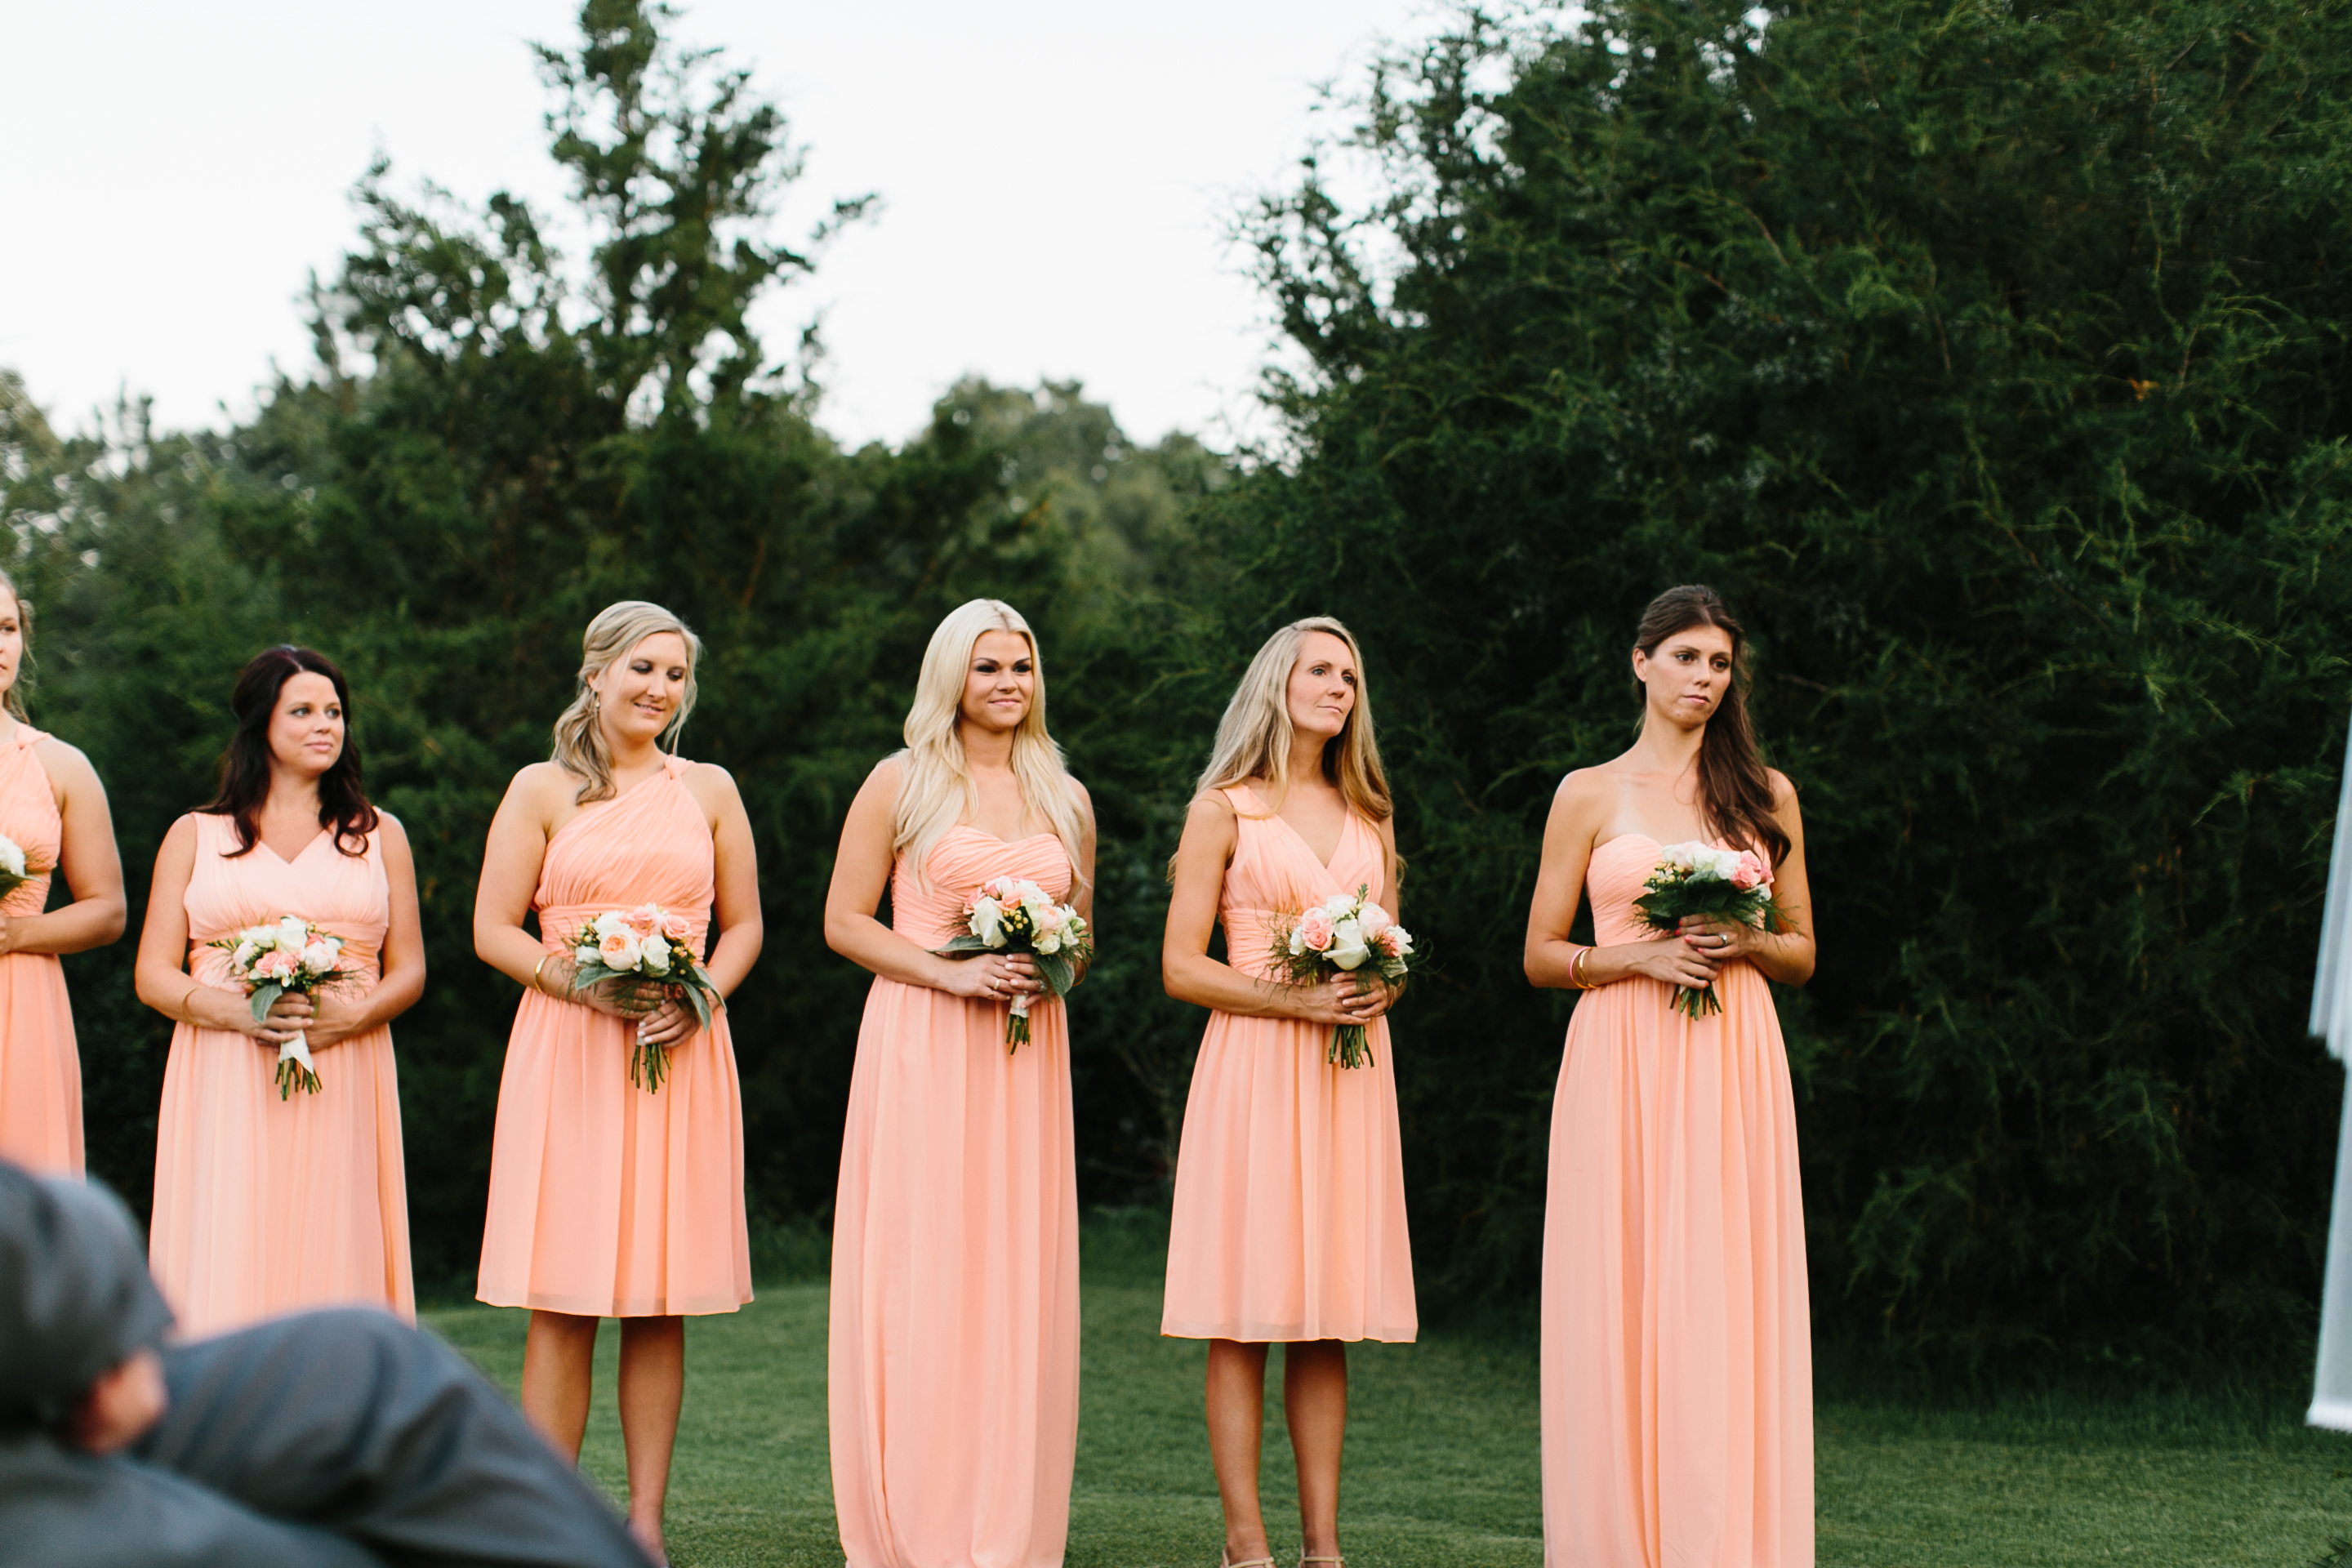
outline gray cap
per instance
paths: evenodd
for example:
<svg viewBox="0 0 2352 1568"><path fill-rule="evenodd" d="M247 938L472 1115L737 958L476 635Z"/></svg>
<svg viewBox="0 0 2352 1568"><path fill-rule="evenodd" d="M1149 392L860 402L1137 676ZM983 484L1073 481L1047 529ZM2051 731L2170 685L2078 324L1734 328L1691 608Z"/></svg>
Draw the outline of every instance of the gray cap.
<svg viewBox="0 0 2352 1568"><path fill-rule="evenodd" d="M158 1344L173 1319L152 1280L133 1222L118 1199L100 1187L62 1179L45 1179L0 1161L0 1428L57 1426L98 1379L142 1349Z"/></svg>

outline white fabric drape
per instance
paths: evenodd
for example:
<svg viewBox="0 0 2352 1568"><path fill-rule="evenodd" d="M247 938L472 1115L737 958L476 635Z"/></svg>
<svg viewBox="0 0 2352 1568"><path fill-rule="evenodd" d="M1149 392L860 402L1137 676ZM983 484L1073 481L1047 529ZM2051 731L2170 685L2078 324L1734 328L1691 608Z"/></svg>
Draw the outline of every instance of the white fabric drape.
<svg viewBox="0 0 2352 1568"><path fill-rule="evenodd" d="M2352 1432L2352 1083L2347 1083L2347 1103L2340 1124L2337 1166L2326 1258L2314 1400L2306 1415L2308 1424ZM2352 1063L2352 742L2348 745L2328 880L2309 1028L2338 1059Z"/></svg>

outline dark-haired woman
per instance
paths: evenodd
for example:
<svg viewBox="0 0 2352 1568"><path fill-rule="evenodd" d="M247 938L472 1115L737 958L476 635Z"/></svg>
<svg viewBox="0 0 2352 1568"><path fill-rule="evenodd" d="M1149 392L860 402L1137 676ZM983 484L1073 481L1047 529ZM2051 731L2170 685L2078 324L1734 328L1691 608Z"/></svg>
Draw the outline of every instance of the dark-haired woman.
<svg viewBox="0 0 2352 1568"><path fill-rule="evenodd" d="M1787 778L1763 765L1744 705L1743 632L1711 589L1686 585L1660 595L1643 616L1631 661L1646 706L1639 741L1616 760L1567 775L1550 810L1524 961L1532 984L1586 991L1572 1017L1553 1110L1543 1280L1541 1395L1547 1568L1811 1568L1814 1552L1809 1308L1790 1079L1768 980L1801 985L1812 974L1814 948L1797 799ZM1771 866L1773 897L1789 918L1780 931L1696 917L1670 934L1643 927L1633 905L1666 847L1691 841L1753 852ZM1677 992L1714 984L1722 1011L1694 1018L1675 1007ZM1597 946L1570 940L1580 894L1591 896Z"/></svg>
<svg viewBox="0 0 2352 1568"><path fill-rule="evenodd" d="M175 1022L159 1115L150 1264L185 1335L207 1335L298 1308L375 1303L414 1319L397 1087L389 1022L421 997L425 963L412 858L402 826L366 800L343 675L320 653L284 646L259 654L241 674L230 703L238 725L224 757L216 798L173 825L158 855L135 974L140 999ZM342 940L339 966L349 978L316 997L283 996L258 1020L215 939L291 915ZM319 1086L281 1095L276 1080L279 1047L305 1035Z"/></svg>
<svg viewBox="0 0 2352 1568"><path fill-rule="evenodd" d="M39 1171L79 1175L84 1166L79 1050L59 955L110 944L121 936L126 920L123 879L104 789L82 752L32 727L23 695L30 615L6 574L0 572L0 833L18 847L32 875L0 900L0 1157ZM65 878L72 900L54 910L46 910L52 875Z"/></svg>

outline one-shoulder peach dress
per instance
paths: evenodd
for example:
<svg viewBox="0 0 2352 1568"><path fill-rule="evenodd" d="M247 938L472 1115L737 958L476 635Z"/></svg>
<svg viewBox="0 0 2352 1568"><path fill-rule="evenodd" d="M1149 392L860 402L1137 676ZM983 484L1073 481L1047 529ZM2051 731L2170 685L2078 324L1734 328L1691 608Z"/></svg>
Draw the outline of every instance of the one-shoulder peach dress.
<svg viewBox="0 0 2352 1568"><path fill-rule="evenodd" d="M1052 1568L1064 1561L1078 1413L1079 1311L1075 1149L1066 1007L1049 997L1032 1003L1032 1040L1007 1051L1007 1007L877 976L870 990L856 1051L834 1227L828 1404L835 1501L848 1568ZM965 931L964 900L989 877L1013 875L1066 900L1074 871L1059 838L1044 834L1008 844L973 826L957 826L934 846L924 887L902 856L891 879L894 930L934 950Z"/></svg>
<svg viewBox="0 0 2352 1568"><path fill-rule="evenodd" d="M278 1050L235 1031L197 1028L181 1022L172 1036L159 1112L150 1266L185 1336L199 1338L291 1310L334 1305L381 1305L413 1321L414 1312L398 1085L391 1031L383 1026L313 1052L320 1089L281 1096L275 1082ZM192 979L244 996L226 950L207 944L242 928L295 915L345 941L340 963L362 994L380 981L380 950L390 922L390 891L377 834L368 835L363 856L344 855L324 830L289 862L261 841L239 856L235 821L225 815L192 814L197 845L185 901Z"/></svg>
<svg viewBox="0 0 2352 1568"><path fill-rule="evenodd" d="M60 960L54 953L14 952L0 957L0 1158L47 1173L81 1174L84 1165L80 1073L75 1031ZM0 742L0 833L25 849L27 867L45 868L0 901L0 911L12 916L37 915L44 910L61 846L62 821L54 789L35 749L47 734L19 721L9 742Z"/></svg>
<svg viewBox="0 0 2352 1568"><path fill-rule="evenodd" d="M1793 1100L1782 1038L1767 981L1743 960L1718 972L1722 1013L1693 1020L1673 1008L1675 987L1636 975L1582 994L1572 1016L1552 1113L1541 1311L1542 1459L1547 1568L1810 1568L1815 1560L1809 1304ZM1600 945L1664 939L1639 921L1633 902L1659 859L1657 841L1633 834L1606 840L1591 855L1587 881Z"/></svg>
<svg viewBox="0 0 2352 1568"><path fill-rule="evenodd" d="M522 996L507 1050L499 1098L478 1297L488 1303L604 1318L731 1313L752 1299L743 1179L740 1089L726 1011L668 1053L668 1078L657 1092L628 1081L635 1024L531 989ZM569 952L579 931L600 913L654 902L688 920L698 949L707 935L715 893L715 847L707 817L683 782L684 762L666 757L662 773L575 815L549 840L533 903L549 952Z"/></svg>
<svg viewBox="0 0 2352 1568"><path fill-rule="evenodd" d="M1385 1016L1367 1029L1371 1061L1353 1069L1328 1064L1331 1026L1212 1011L1192 1077L1174 1187L1162 1329L1164 1336L1253 1342L1414 1341L1418 1323L1404 1199L1393 1057ZM1236 814L1238 842L1223 880L1221 916L1230 965L1248 975L1269 977L1272 921L1363 886L1384 897L1383 847L1375 827L1351 812L1328 866L1251 790L1223 791Z"/></svg>

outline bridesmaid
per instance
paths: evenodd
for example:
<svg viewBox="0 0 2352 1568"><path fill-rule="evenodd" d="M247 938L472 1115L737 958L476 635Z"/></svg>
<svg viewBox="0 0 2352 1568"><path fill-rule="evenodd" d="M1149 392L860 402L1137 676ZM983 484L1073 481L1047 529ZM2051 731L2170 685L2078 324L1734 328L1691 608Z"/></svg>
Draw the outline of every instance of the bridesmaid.
<svg viewBox="0 0 2352 1568"><path fill-rule="evenodd" d="M1066 1013L1048 999L1032 1006L1032 1040L1009 1053L1004 1040L1011 998L1044 989L1030 957L998 954L950 962L932 952L963 931L965 899L991 876L1017 876L1090 915L1095 836L1091 804L1046 731L1045 689L1034 635L1015 610L995 600L973 600L946 616L930 639L904 732L908 746L876 767L849 808L825 909L827 943L876 974L858 1036L834 1230L829 1394L834 1493L848 1568L1053 1568L1063 1562L1076 1445L1079 1338L1076 1180ZM887 887L894 923L875 918Z"/></svg>
<svg viewBox="0 0 2352 1568"><path fill-rule="evenodd" d="M1213 1010L1193 1070L1176 1173L1162 1334L1209 1340L1206 1400L1212 1457L1225 1517L1224 1560L1236 1568L1272 1562L1257 1490L1267 1344L1284 1342L1284 1396L1297 1466L1306 1563L1339 1563L1338 1508L1347 1399L1346 1341L1412 1342L1418 1331L1403 1196L1393 1062L1384 1017L1394 994L1376 982L1360 993L1354 979L1297 987L1272 980L1264 959L1268 918L1364 886L1394 914L1397 868L1391 796L1380 761L1355 639L1338 620L1312 616L1279 629L1257 653L1226 710L1174 858L1162 965L1168 994ZM1370 1064L1346 1070L1326 1062L1335 1026L1368 1024ZM1210 957L1211 936L1222 919L1227 959Z"/></svg>
<svg viewBox="0 0 2352 1568"><path fill-rule="evenodd" d="M426 966L411 851L401 825L366 800L343 674L319 652L283 645L258 654L241 673L230 700L237 727L223 757L216 798L173 824L158 854L134 974L139 999L175 1022L161 1099L150 1252L153 1274L189 1337L211 1334L296 1309L370 1302L415 1319L395 1059L388 1024L421 997ZM215 938L291 914L345 940L340 963L353 979L312 999L284 995L257 1021ZM306 1033L321 1087L282 1097L275 1081L278 1046Z"/></svg>
<svg viewBox="0 0 2352 1568"><path fill-rule="evenodd" d="M31 616L9 576L0 572L0 833L25 850L27 867L40 871L0 902L0 1157L38 1171L80 1174L84 1166L79 1063L74 1027L59 955L109 945L120 937L127 921L122 873L104 789L82 752L31 727L22 690ZM67 906L44 913L53 872L63 875L73 896Z"/></svg>
<svg viewBox="0 0 2352 1568"><path fill-rule="evenodd" d="M553 756L516 774L490 827L473 922L478 956L527 988L513 1026L500 1085L478 1298L493 1305L531 1308L520 1394L525 1413L563 1454L577 1458L587 1417L595 1338L602 1317L622 1319L619 1389L632 1530L658 1561L670 1462L684 1386L684 1316L731 1312L751 1300L740 1083L725 1013L705 1033L677 994L613 980L575 988L571 940L597 913L655 902L688 921L694 945L704 947L714 908L720 935L706 963L719 992L730 995L749 973L764 941L751 828L733 780L721 767L679 760L674 748L696 701L699 637L664 607L625 600L600 611L586 629L575 699L555 724ZM668 1050L668 1079L656 1092L630 1083L628 1065L635 1039Z"/></svg>
<svg viewBox="0 0 2352 1568"><path fill-rule="evenodd" d="M1808 1279L1790 1075L1768 980L1796 985L1811 976L1815 953L1797 797L1787 777L1763 765L1744 704L1743 632L1711 589L1685 585L1659 595L1643 615L1631 663L1645 699L1641 737L1622 757L1565 777L1549 815L1524 960L1533 984L1592 992L1574 1009L1554 1102L1543 1276L1541 1397L1548 1568L1808 1568L1815 1561ZM1771 935L1735 922L1692 918L1671 936L1641 926L1632 908L1664 845L1693 840L1757 851L1774 867L1773 892L1791 928ZM1716 984L1723 1011L1695 1020L1674 1009L1675 990ZM1591 898L1597 947L1570 940L1581 892Z"/></svg>

